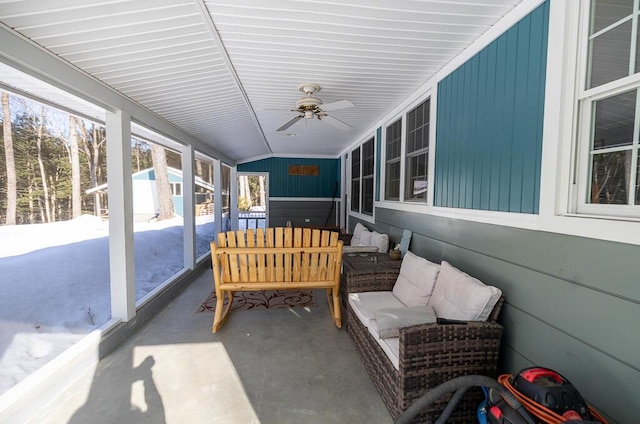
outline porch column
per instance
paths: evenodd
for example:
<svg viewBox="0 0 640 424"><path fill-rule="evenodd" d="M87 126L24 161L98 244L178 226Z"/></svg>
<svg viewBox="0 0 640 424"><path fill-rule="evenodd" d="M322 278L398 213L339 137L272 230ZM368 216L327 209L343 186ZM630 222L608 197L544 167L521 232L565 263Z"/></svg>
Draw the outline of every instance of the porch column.
<svg viewBox="0 0 640 424"><path fill-rule="evenodd" d="M183 188L182 192L183 200L183 235L184 257L184 265L185 269L195 269L196 259L195 213L195 199L194 168L195 164L194 159L194 148L190 144L182 147L181 151L183 180L182 183Z"/></svg>
<svg viewBox="0 0 640 424"><path fill-rule="evenodd" d="M234 230L238 230L238 220L239 216L238 209L238 196L237 167L230 167L230 194L229 192L230 200L230 212L231 228Z"/></svg>
<svg viewBox="0 0 640 424"><path fill-rule="evenodd" d="M222 180L222 167L221 162L218 158L213 160L214 184L214 237L218 237L216 235L222 231L222 209L223 205L222 200L222 191L223 187Z"/></svg>
<svg viewBox="0 0 640 424"><path fill-rule="evenodd" d="M107 155L107 173L109 188L108 202L109 208L109 250L110 272L111 312L112 318L127 322L135 316L135 267L133 221L132 177L131 156L131 118L129 113L120 109L115 112L106 111Z"/></svg>

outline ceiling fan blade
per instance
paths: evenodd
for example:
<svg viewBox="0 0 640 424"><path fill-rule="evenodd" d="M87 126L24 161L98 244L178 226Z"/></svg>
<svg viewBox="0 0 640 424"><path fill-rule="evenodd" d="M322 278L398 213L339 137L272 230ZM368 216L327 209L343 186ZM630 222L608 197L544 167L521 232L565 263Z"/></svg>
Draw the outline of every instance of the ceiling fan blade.
<svg viewBox="0 0 640 424"><path fill-rule="evenodd" d="M336 118L329 115L325 115L320 119L324 122L338 129L345 131L347 131L352 128L352 126Z"/></svg>
<svg viewBox="0 0 640 424"><path fill-rule="evenodd" d="M323 104L321 106L322 110L326 111L330 111L342 109L347 108L354 107L354 105L348 100L341 100L335 102Z"/></svg>
<svg viewBox="0 0 640 424"><path fill-rule="evenodd" d="M286 130L301 119L304 116L298 115L285 123L276 130L277 131L282 131Z"/></svg>

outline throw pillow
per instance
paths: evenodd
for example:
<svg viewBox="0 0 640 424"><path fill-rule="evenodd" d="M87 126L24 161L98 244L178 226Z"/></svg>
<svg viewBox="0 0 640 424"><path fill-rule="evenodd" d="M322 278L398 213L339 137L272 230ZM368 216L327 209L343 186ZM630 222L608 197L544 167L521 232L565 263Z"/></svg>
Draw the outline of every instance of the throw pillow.
<svg viewBox="0 0 640 424"><path fill-rule="evenodd" d="M384 253L388 252L389 248L389 238L387 234L383 234L373 231L371 237L371 245L377 247L379 253Z"/></svg>
<svg viewBox="0 0 640 424"><path fill-rule="evenodd" d="M359 246L360 244L360 239L362 231L367 229L362 224L358 223L357 222L354 228L352 237L350 243L350 245L355 246Z"/></svg>
<svg viewBox="0 0 640 424"><path fill-rule="evenodd" d="M435 264L408 251L403 260L398 277L392 291L395 296L407 306L412 306L427 305L431 297L434 285L439 273L439 265Z"/></svg>
<svg viewBox="0 0 640 424"><path fill-rule="evenodd" d="M442 261L438 278L432 295L430 304L440 318L470 321L486 321L502 294L501 290L495 287L486 285L446 262Z"/></svg>
<svg viewBox="0 0 640 424"><path fill-rule="evenodd" d="M420 305L415 307L389 308L384 308L380 309L375 312L375 322L371 324L376 327L380 338L388 338L399 337L399 332L400 328L408 327L414 325L429 323L436 323L437 317L431 306Z"/></svg>
<svg viewBox="0 0 640 424"><path fill-rule="evenodd" d="M372 234L369 230L365 229L361 232L360 237L360 241L359 246L371 246L371 238Z"/></svg>

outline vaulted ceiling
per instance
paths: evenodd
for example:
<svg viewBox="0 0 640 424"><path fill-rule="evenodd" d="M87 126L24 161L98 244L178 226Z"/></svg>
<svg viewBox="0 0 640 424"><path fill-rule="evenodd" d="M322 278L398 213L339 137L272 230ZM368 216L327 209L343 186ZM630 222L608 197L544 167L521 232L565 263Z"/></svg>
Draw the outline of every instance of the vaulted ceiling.
<svg viewBox="0 0 640 424"><path fill-rule="evenodd" d="M521 0L354 0L347 1L281 0L4 0L0 2L0 22L167 120L237 161L268 155L329 156L336 157L350 144L363 136L387 114L518 4ZM294 116L296 101L304 96L297 87L306 81L318 84L322 89L314 95L326 104L346 99L355 107L332 110L328 114L352 126L345 131L316 119L301 119L284 131L275 131Z"/></svg>

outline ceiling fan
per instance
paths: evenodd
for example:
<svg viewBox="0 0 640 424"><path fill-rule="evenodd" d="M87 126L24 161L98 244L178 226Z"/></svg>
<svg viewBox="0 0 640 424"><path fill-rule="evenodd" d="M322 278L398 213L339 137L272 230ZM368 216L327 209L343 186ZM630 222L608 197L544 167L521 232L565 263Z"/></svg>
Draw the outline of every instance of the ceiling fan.
<svg viewBox="0 0 640 424"><path fill-rule="evenodd" d="M327 112L346 108L355 107L349 100L342 100L330 103L323 104L322 100L312 96L322 88L316 83L304 83L298 86L298 90L306 94L307 96L299 99L296 103L296 109L291 110L300 113L282 125L275 131L283 131L287 129L297 122L302 119L313 119L314 117L338 129L346 131L353 127L350 125L334 117L327 114Z"/></svg>

